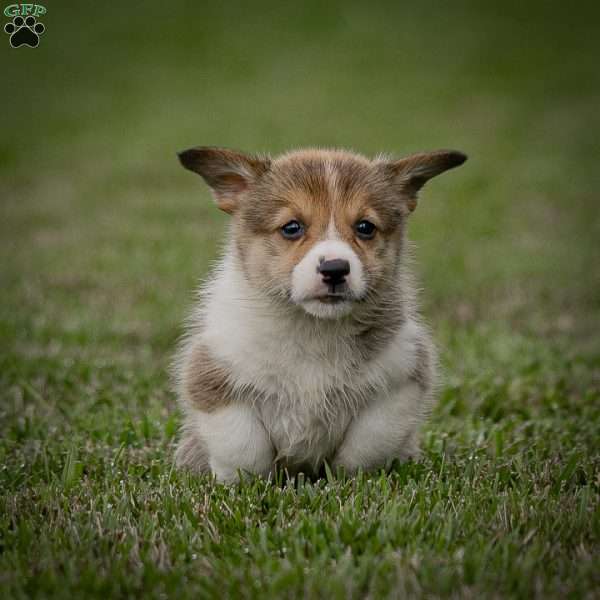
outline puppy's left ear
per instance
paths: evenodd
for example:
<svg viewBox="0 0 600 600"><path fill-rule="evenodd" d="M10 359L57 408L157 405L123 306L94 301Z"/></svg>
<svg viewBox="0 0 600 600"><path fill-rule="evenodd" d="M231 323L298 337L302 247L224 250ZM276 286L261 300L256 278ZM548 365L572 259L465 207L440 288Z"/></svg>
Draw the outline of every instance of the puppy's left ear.
<svg viewBox="0 0 600 600"><path fill-rule="evenodd" d="M467 160L467 156L461 152L453 150L439 150L437 151L416 154L394 161L385 163L387 174L392 177L394 183L400 186L402 194L406 199L408 211L412 212L416 208L418 192L428 180L450 169L460 166Z"/></svg>
<svg viewBox="0 0 600 600"><path fill-rule="evenodd" d="M218 207L225 212L232 214L236 211L243 199L247 190L252 183L269 169L270 163L269 159L248 155L241 152L223 148L213 147L196 147L178 153L179 160L184 167L201 175L210 188Z"/></svg>

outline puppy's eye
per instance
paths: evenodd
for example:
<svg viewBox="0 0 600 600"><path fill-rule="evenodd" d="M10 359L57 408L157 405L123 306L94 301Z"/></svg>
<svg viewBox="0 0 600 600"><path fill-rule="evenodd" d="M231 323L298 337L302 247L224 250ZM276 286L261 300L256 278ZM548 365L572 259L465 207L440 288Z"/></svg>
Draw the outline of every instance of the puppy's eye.
<svg viewBox="0 0 600 600"><path fill-rule="evenodd" d="M299 221L293 220L281 227L281 232L283 236L287 239L294 240L300 238L304 233L304 227Z"/></svg>
<svg viewBox="0 0 600 600"><path fill-rule="evenodd" d="M376 230L376 226L368 220L362 220L355 224L355 230L359 238L364 239L371 239L374 237Z"/></svg>

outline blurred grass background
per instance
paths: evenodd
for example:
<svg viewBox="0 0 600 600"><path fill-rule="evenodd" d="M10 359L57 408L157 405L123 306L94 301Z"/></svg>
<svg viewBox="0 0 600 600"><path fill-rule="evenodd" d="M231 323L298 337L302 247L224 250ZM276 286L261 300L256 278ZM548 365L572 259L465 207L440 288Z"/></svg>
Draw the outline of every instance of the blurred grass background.
<svg viewBox="0 0 600 600"><path fill-rule="evenodd" d="M425 313L441 345L448 383L432 425L433 436L460 430L467 415L501 421L524 409L530 387L515 393L513 375L534 369L540 386L560 372L565 414L554 414L556 432L568 416L575 394L598 389L600 356L600 68L599 10L594 2L401 2L204 3L147 1L112 4L85 0L69 4L46 1L45 30L38 48L10 49L7 35L0 43L3 89L0 114L0 260L1 409L5 490L37 514L36 486L50 484L54 470L68 483L71 465L107 461L121 445L152 448L152 457L168 471L168 445L178 422L165 371L195 286L216 256L226 222L200 181L180 168L174 152L195 145L218 145L273 154L300 146L342 146L368 154L387 152L396 155L451 146L471 156L464 167L427 185L411 224ZM556 442L555 455L580 444L585 456L598 457L592 431L579 428L599 423L590 402L567 439ZM11 567L35 588L35 576L16 560ZM19 523L25 509L14 505L8 522ZM465 439L465 451L477 436L472 429ZM15 556L28 554L25 541Z"/></svg>

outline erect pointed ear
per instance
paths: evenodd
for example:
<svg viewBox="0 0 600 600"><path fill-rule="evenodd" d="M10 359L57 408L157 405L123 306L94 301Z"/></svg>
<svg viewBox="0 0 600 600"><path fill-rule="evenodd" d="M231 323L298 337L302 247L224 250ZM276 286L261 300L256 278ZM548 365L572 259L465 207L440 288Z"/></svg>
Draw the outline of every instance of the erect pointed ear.
<svg viewBox="0 0 600 600"><path fill-rule="evenodd" d="M412 212L416 208L418 192L428 180L448 170L461 165L467 160L467 156L461 152L453 150L439 150L437 151L416 154L394 161L389 162L385 164L386 169L396 183L401 186L403 194L406 198L408 210Z"/></svg>
<svg viewBox="0 0 600 600"><path fill-rule="evenodd" d="M237 210L240 201L251 182L259 177L269 169L270 161L266 158L261 158L250 156L240 152L217 147L196 147L178 153L179 160L184 167L201 175L210 187L218 207L225 212L232 214Z"/></svg>

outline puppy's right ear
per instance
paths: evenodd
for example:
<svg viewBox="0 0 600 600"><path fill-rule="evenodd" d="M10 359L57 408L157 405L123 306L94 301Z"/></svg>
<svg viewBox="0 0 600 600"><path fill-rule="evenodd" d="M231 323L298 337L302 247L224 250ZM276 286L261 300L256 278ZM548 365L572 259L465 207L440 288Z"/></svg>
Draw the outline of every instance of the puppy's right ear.
<svg viewBox="0 0 600 600"><path fill-rule="evenodd" d="M269 169L270 163L269 159L250 156L243 153L222 148L210 147L196 147L178 153L179 160L184 167L201 175L210 187L217 204L220 209L227 213L232 214L236 211L245 192L253 180L257 179Z"/></svg>

